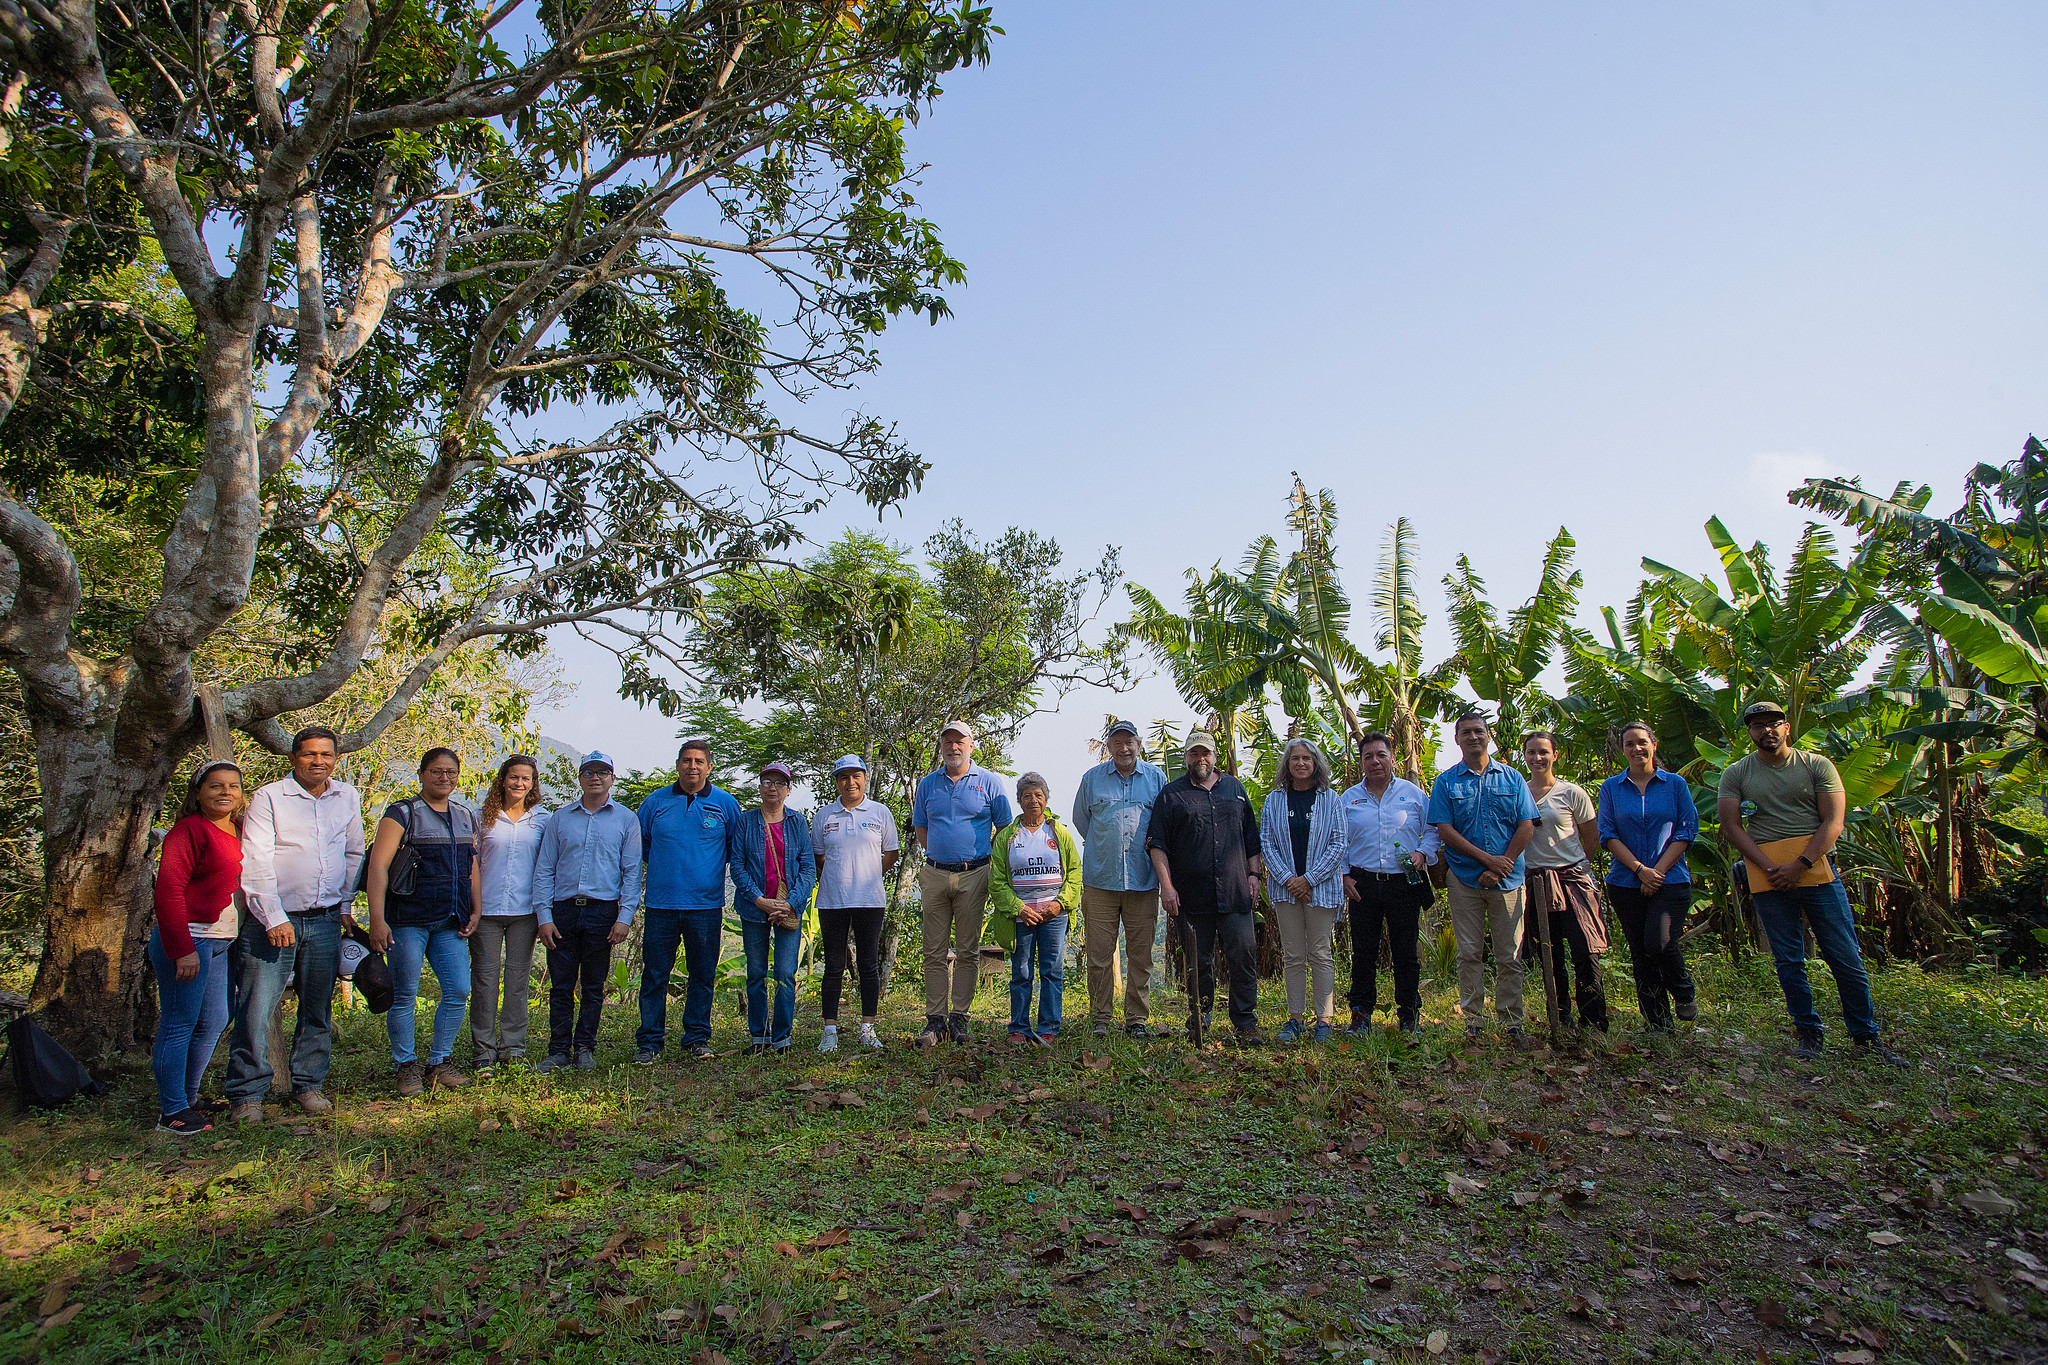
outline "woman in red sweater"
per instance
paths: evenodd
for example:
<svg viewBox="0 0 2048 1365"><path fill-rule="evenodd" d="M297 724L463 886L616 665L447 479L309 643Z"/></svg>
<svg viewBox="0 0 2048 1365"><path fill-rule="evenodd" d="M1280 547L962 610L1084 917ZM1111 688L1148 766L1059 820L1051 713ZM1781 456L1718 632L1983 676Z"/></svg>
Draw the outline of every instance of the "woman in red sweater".
<svg viewBox="0 0 2048 1365"><path fill-rule="evenodd" d="M159 1130L185 1136L212 1128L208 1113L226 1106L199 1100L200 1082L229 1018L229 952L238 931L235 897L242 868L240 822L247 807L240 768L230 761L213 761L199 769L163 847L154 893L155 925L148 943L148 957L158 986L160 1017L151 1062L160 1095Z"/></svg>

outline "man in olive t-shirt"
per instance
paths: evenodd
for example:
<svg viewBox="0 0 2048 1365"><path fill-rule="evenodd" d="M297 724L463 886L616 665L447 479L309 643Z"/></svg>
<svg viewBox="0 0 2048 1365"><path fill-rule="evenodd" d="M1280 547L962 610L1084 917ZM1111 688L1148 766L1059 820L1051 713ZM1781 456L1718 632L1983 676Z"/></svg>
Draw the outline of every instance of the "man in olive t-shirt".
<svg viewBox="0 0 2048 1365"><path fill-rule="evenodd" d="M1846 795L1838 772L1829 758L1791 747L1789 720L1775 701L1756 701L1742 715L1756 751L1730 764L1722 774L1717 800L1721 828L1748 864L1767 879L1771 889L1754 893L1753 901L1773 950L1778 977L1799 1038L1796 1055L1806 1060L1821 1056L1825 1037L1806 972L1802 920L1811 925L1819 951L1834 975L1847 1029L1861 1054L1896 1065L1907 1064L1880 1041L1867 973L1862 961L1852 913L1840 878L1802 887L1800 880L1825 861L1846 823Z"/></svg>

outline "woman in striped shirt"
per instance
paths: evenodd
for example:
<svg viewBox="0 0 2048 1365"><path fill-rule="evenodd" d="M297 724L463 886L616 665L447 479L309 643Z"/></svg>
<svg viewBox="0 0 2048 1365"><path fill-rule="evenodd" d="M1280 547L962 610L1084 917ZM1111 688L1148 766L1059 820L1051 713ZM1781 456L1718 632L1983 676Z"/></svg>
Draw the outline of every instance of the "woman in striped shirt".
<svg viewBox="0 0 2048 1365"><path fill-rule="evenodd" d="M1078 846L1068 828L1049 812L1049 788L1043 776L1030 771L1017 779L1018 818L995 836L992 846L991 894L1000 942L1003 922L1014 921L1014 951L1012 956L1010 1041L1049 1047L1058 1033L1062 1016L1064 951L1070 912L1080 905L1082 870ZM1029 1017L1035 977L1040 995L1036 1031Z"/></svg>

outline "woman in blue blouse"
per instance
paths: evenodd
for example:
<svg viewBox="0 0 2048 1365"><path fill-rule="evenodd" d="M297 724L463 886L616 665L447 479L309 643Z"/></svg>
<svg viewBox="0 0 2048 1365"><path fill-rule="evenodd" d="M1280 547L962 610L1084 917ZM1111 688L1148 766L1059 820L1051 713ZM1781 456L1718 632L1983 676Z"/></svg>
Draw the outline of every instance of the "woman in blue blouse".
<svg viewBox="0 0 2048 1365"><path fill-rule="evenodd" d="M790 1047L795 998L795 973L801 944L802 926L817 874L808 821L785 810L792 783L792 769L782 762L770 762L759 772L760 807L743 813L734 828L731 867L747 965L746 995L751 1055L783 1051ZM776 990L771 1020L766 984L772 964Z"/></svg>
<svg viewBox="0 0 2048 1365"><path fill-rule="evenodd" d="M1692 890L1685 860L1686 850L1698 837L1698 813L1686 780L1656 765L1657 738L1647 723L1637 720L1624 725L1621 737L1628 768L1602 782L1598 804L1599 838L1612 855L1607 881L1610 899L1630 945L1639 1005L1648 1030L1674 1032L1673 1009L1679 1019L1691 1020L1697 1017L1696 992L1684 960L1681 939Z"/></svg>

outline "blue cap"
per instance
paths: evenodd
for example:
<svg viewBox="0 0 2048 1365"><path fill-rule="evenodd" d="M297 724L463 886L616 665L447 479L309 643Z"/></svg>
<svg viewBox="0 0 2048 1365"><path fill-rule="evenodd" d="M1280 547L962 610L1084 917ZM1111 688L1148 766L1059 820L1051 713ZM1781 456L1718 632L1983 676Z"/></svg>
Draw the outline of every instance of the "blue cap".
<svg viewBox="0 0 2048 1365"><path fill-rule="evenodd" d="M608 770L616 771L616 765L610 755L598 750L593 750L584 755L579 765L579 773L594 766L601 766Z"/></svg>
<svg viewBox="0 0 2048 1365"><path fill-rule="evenodd" d="M1135 737L1139 735L1138 727L1133 721L1126 719L1117 719L1110 724L1105 733L1105 739L1120 734L1129 734Z"/></svg>
<svg viewBox="0 0 2048 1365"><path fill-rule="evenodd" d="M846 754L835 762L832 772L835 777L842 772L851 771L860 771L864 773L868 770L865 761L857 754Z"/></svg>

